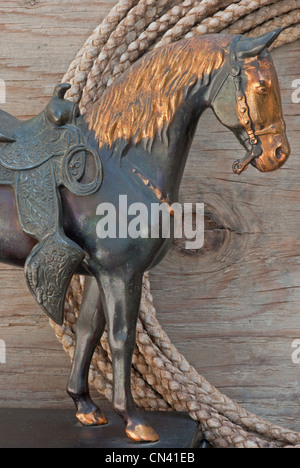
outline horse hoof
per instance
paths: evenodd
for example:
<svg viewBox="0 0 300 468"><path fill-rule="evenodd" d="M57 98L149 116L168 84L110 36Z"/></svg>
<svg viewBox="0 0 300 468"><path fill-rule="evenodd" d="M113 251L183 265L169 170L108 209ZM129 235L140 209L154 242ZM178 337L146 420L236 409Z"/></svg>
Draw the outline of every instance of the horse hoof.
<svg viewBox="0 0 300 468"><path fill-rule="evenodd" d="M97 426L104 425L108 424L108 421L104 414L99 410L86 414L78 412L76 415L77 419L79 420L82 425L89 426Z"/></svg>
<svg viewBox="0 0 300 468"><path fill-rule="evenodd" d="M133 427L127 427L126 429L126 433L130 440L137 443L153 443L158 441L159 437L155 431L149 426L143 425L137 425Z"/></svg>

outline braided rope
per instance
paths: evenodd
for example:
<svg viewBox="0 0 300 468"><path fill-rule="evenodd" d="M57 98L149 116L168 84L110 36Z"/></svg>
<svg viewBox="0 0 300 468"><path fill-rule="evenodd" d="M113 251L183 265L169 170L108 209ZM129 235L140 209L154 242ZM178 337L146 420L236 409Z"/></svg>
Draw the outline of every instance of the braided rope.
<svg viewBox="0 0 300 468"><path fill-rule="evenodd" d="M108 15L88 39L70 66L62 81L69 83L73 86L67 95L70 100L79 103L82 96L82 91L86 84L87 77L92 65L112 33L116 29L118 25L127 15L129 10L137 4L139 0L123 0L125 1L118 2Z"/></svg>
<svg viewBox="0 0 300 468"><path fill-rule="evenodd" d="M269 5L275 3L275 0L261 0L252 2L248 0L242 0L236 4L231 4L223 11L219 11L214 15L205 19L201 24L190 30L188 34L184 37L191 37L197 35L201 35L213 33L218 33L222 31L229 25L235 22L240 18L245 16L255 11L264 6Z"/></svg>
<svg viewBox="0 0 300 468"><path fill-rule="evenodd" d="M268 21L262 25L257 27L250 32L249 31L249 36L254 36L266 33L279 27L287 28L300 22L300 8L283 15L279 18L271 19L273 20Z"/></svg>
<svg viewBox="0 0 300 468"><path fill-rule="evenodd" d="M183 37L220 32L237 34L247 32L251 36L257 36L278 27L286 28L276 43L276 47L300 39L299 0L220 1L214 0L187 0L183 1L149 0L132 1L120 0L86 42L71 65L63 80L72 84L68 98L79 103L83 112L133 63L148 50L176 41ZM198 373L177 350L159 324L156 315L148 274L145 274L143 285L143 293L137 330L137 343L133 358L132 383L133 395L138 406L146 410L187 411L193 419L200 421L206 438L214 447L258 448L271 447L300 447L300 434L273 424L245 410L217 390ZM49 321L67 354L73 359L75 344L75 328L84 285L84 278L74 277L68 290L64 325L60 327ZM112 362L106 332L96 349L92 362L89 381L99 392L112 402Z"/></svg>
<svg viewBox="0 0 300 468"><path fill-rule="evenodd" d="M240 34L245 33L256 27L261 25L265 23L267 18L268 21L277 17L277 18L281 19L281 16L298 8L300 8L300 0L281 0L283 1L278 1L270 5L263 7L255 12L250 14L239 20L234 23L227 28L223 30L223 33L234 34Z"/></svg>

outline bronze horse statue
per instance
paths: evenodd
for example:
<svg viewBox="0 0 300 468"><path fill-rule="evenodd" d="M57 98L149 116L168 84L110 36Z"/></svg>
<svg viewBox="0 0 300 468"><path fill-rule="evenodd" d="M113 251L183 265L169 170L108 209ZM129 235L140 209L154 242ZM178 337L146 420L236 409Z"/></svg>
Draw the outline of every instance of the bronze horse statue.
<svg viewBox="0 0 300 468"><path fill-rule="evenodd" d="M60 324L63 320L62 310L65 288L73 273L86 275L85 289L77 325L77 338L73 364L67 390L77 407L77 418L85 425L107 424L106 418L92 400L89 393L88 374L93 353L107 325L114 371L113 408L124 420L128 437L135 442L156 442L158 436L136 409L131 391L131 365L136 336L136 325L141 298L143 274L157 265L166 254L173 238L143 236L133 239L128 236L100 237L96 234L99 218L97 211L99 204L110 203L117 207L120 195L126 195L129 205L138 201L150 209L152 203L165 203L170 206L178 200L179 188L189 151L200 117L207 108L212 108L219 121L234 133L246 151L246 156L233 164L234 173L241 174L250 164L262 172L274 171L284 164L290 153L283 116L278 78L268 49L281 32L276 31L258 38L224 35L213 35L188 39L155 50L145 55L121 76L84 115L80 116L77 106L64 99L68 86L60 85L45 112L29 122L21 122L4 113L0 114L0 201L0 261L26 268L26 280L36 299L50 317ZM118 225L122 222L120 213L117 218Z"/></svg>

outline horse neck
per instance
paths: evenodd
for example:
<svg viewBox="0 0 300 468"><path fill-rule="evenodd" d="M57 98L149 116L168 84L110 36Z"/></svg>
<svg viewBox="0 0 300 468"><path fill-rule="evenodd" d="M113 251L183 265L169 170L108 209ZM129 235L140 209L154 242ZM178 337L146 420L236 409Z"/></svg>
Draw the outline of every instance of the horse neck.
<svg viewBox="0 0 300 468"><path fill-rule="evenodd" d="M178 200L179 190L185 168L190 150L200 118L205 110L210 106L209 101L209 97L219 75L219 70L215 70L207 81L195 84L181 93L182 98L172 119L168 124L158 129L154 138L142 140L137 147L137 151L128 152L128 159L138 171L143 174L145 180L150 180L154 186L162 186L163 191L168 199L173 202Z"/></svg>
<svg viewBox="0 0 300 468"><path fill-rule="evenodd" d="M153 152L156 157L149 160L149 164L153 164L153 168L155 172L161 172L163 175L164 183L168 198L173 201L177 200L180 185L187 161L188 155L192 144L199 120L206 107L204 102L199 102L197 106L191 99L182 103L180 107L168 129L166 140L158 139L158 150Z"/></svg>
<svg viewBox="0 0 300 468"><path fill-rule="evenodd" d="M86 116L85 120L103 154L109 154L109 158L117 161L128 160L147 178L155 182L158 173L162 174L166 190L172 199L177 196L188 154L200 116L207 106L205 96L209 90L212 77L224 66L224 54L218 38L209 36L205 38L195 38L177 43L165 48L158 49L137 62L118 80L109 88ZM233 38L225 36L224 43L229 43Z"/></svg>

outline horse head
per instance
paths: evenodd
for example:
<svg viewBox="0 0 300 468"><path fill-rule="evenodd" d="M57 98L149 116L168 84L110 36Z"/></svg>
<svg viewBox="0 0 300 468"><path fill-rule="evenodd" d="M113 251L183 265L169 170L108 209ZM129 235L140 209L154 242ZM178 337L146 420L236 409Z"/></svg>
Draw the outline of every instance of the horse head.
<svg viewBox="0 0 300 468"><path fill-rule="evenodd" d="M233 169L235 173L240 174L246 169L250 163L261 172L268 172L280 168L290 156L290 148L286 134L286 128L283 117L280 90L277 74L268 48L277 38L282 30L278 30L256 38L251 38L243 36L236 36L232 43L226 65L216 78L212 91L211 106L215 114L222 124L232 130L247 152L245 159L234 162ZM233 106L234 98L236 102Z"/></svg>

